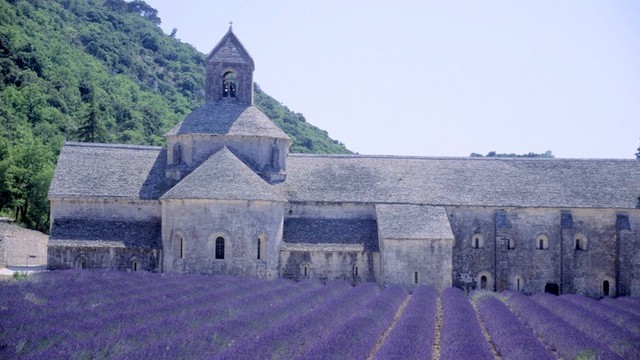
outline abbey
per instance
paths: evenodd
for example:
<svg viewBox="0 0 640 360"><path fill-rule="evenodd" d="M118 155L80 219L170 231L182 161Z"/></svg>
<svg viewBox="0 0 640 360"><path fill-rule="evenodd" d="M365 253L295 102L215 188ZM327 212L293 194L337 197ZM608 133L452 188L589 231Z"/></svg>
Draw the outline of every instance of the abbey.
<svg viewBox="0 0 640 360"><path fill-rule="evenodd" d="M206 102L166 134L166 148L65 142L50 189L51 217L48 264L51 269L78 268L102 268L138 271L225 274L266 278L318 278L405 285L430 284L440 288L454 286L466 289L513 290L526 292L581 293L592 297L640 294L640 160L619 160L463 158L288 154L292 140L253 105L253 60L230 29L206 58Z"/></svg>

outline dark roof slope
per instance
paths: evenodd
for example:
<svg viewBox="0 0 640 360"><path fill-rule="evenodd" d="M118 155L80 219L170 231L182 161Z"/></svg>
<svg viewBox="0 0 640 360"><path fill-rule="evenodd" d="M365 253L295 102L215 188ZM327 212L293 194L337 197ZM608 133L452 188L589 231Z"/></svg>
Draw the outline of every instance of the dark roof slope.
<svg viewBox="0 0 640 360"><path fill-rule="evenodd" d="M287 243L310 244L363 244L366 251L378 251L378 234L376 220L370 219L329 219L307 218L284 218L283 241Z"/></svg>
<svg viewBox="0 0 640 360"><path fill-rule="evenodd" d="M49 246L63 246L67 245L76 246L88 246L99 247L105 244L112 246L117 246L141 248L161 248L161 219L145 221L115 221L96 219L63 219L55 219L52 225L50 237Z"/></svg>
<svg viewBox="0 0 640 360"><path fill-rule="evenodd" d="M380 239L454 239L445 208L443 207L412 205L386 205L376 205L376 211L380 234Z"/></svg>
<svg viewBox="0 0 640 360"><path fill-rule="evenodd" d="M254 62L248 52L235 35L230 27L228 31L208 55L206 59L207 62L212 61L247 64L254 68Z"/></svg>
<svg viewBox="0 0 640 360"><path fill-rule="evenodd" d="M259 109L252 105L245 105L231 104L222 102L218 103L212 103L210 102L203 105L195 110L168 132L166 135L193 134L209 134L243 136L255 136L288 139L290 138L264 114Z"/></svg>
<svg viewBox="0 0 640 360"><path fill-rule="evenodd" d="M165 179L166 151L160 147L79 143L67 142L62 148L49 191L49 198L72 197L107 197L141 199L156 199L166 191L166 184Z"/></svg>
<svg viewBox="0 0 640 360"><path fill-rule="evenodd" d="M218 151L161 197L161 199L208 199L231 200L246 200L287 201L280 193L249 168L226 147Z"/></svg>
<svg viewBox="0 0 640 360"><path fill-rule="evenodd" d="M379 203L516 207L607 208L636 208L640 191L640 161L634 160L520 159L434 158L379 156L329 155L307 155L293 154L287 158L287 182L277 185L290 201L360 202Z"/></svg>

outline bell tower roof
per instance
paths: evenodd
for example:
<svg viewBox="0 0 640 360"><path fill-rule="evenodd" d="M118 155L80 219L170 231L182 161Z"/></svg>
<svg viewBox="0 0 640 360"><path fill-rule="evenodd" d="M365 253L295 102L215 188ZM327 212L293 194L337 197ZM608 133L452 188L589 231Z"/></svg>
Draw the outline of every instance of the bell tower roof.
<svg viewBox="0 0 640 360"><path fill-rule="evenodd" d="M233 64L242 64L250 66L251 70L254 70L254 63L252 58L233 32L231 24L227 32L207 56L205 60L207 64L214 62Z"/></svg>

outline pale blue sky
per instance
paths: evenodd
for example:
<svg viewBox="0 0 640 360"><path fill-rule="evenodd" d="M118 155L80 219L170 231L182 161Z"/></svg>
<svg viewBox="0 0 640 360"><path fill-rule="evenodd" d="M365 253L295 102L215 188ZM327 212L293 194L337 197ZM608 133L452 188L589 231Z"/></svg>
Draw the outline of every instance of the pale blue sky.
<svg viewBox="0 0 640 360"><path fill-rule="evenodd" d="M640 144L640 1L441 1L354 1L334 0L312 1L267 1L145 0L158 11L165 33L177 28L177 37L207 54L225 33L232 19L234 31L256 62L255 81L268 93L296 112L303 113L307 121L329 132L330 136L345 143L351 150L364 154L439 156L467 156L472 152L486 153L490 151L522 153L552 151L557 157L580 158L631 158Z"/></svg>

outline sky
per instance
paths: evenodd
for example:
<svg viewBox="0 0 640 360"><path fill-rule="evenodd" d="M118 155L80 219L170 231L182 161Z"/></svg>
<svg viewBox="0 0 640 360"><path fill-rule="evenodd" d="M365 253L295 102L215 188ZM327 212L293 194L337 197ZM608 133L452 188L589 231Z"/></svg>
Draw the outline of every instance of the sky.
<svg viewBox="0 0 640 360"><path fill-rule="evenodd" d="M157 10L166 34L177 28L176 37L207 54L233 24L233 30L253 58L256 66L254 79L264 91L357 153L366 154L426 156L468 156L472 153L520 153L552 151L557 158L632 158L640 145L640 1L439 1L249 0L227 1L195 0L145 0Z"/></svg>

